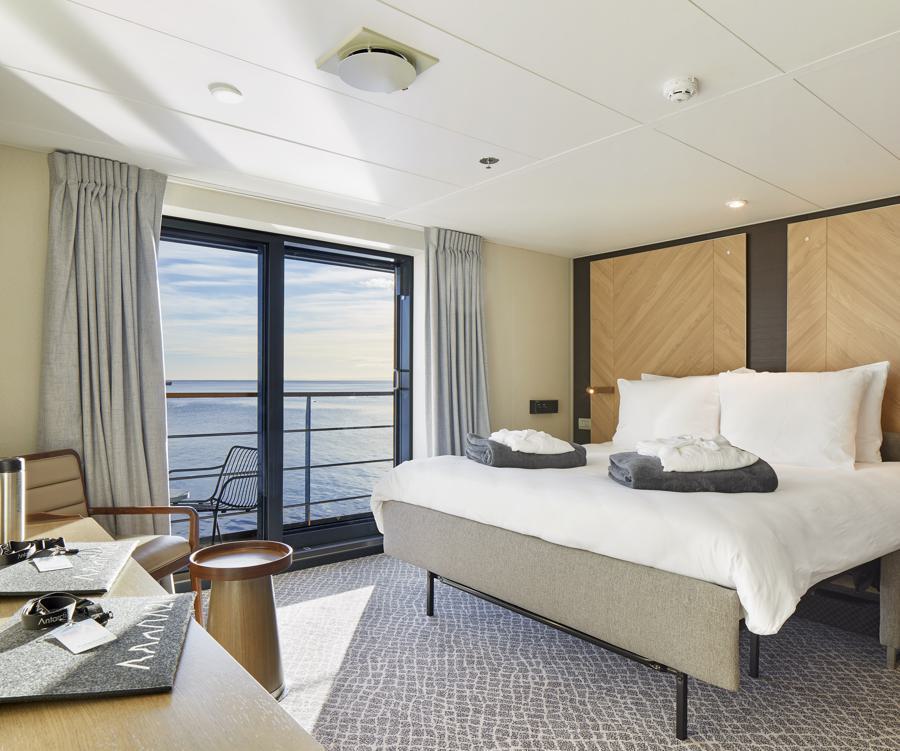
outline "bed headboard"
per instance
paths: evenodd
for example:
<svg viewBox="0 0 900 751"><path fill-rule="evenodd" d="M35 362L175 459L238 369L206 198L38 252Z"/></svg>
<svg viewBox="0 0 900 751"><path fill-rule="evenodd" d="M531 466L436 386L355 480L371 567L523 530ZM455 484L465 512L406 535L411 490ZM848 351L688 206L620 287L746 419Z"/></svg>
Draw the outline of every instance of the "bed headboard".
<svg viewBox="0 0 900 751"><path fill-rule="evenodd" d="M900 433L900 267L900 203L884 207L829 216L788 225L788 295L787 370L834 370L884 360L892 362L883 404L882 424L885 431ZM885 450L898 458L896 440L886 437Z"/></svg>
<svg viewBox="0 0 900 751"><path fill-rule="evenodd" d="M746 235L737 234L719 238L593 261L590 268L591 385L600 389L591 398L592 441L608 441L615 430L618 413L618 396L614 388L618 378L638 379L643 371L674 376L703 375L744 366L746 362Z"/></svg>

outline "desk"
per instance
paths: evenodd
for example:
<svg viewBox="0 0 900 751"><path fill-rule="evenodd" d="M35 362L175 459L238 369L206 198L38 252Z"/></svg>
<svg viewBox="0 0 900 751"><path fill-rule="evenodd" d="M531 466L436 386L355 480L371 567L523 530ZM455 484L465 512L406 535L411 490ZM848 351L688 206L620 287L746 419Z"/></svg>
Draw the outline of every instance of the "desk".
<svg viewBox="0 0 900 751"><path fill-rule="evenodd" d="M172 693L86 700L68 700L0 705L0 749L32 749L36 738L57 739L61 747L76 749L131 749L200 750L255 749L262 751L324 751L204 629L191 620ZM62 523L29 524L28 537L63 536L72 541L104 541L112 538L90 518ZM133 559L128 561L107 596L153 596L165 592ZM0 619L13 615L28 598L0 596Z"/></svg>

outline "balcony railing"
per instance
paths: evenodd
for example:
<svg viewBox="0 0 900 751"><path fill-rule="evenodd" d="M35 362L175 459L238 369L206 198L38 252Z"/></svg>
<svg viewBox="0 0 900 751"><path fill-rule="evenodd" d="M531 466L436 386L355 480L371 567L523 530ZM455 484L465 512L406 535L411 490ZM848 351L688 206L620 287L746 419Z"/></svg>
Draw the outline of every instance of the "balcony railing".
<svg viewBox="0 0 900 751"><path fill-rule="evenodd" d="M314 518L314 508L332 503L349 502L368 498L370 494L354 495L312 500L311 470L324 469L395 462L393 458L369 458L350 461L328 462L313 464L313 435L327 432L392 429L394 424L352 425L314 427L312 418L314 399L328 398L371 397L393 397L394 391L293 391L284 393L285 399L305 399L304 424L303 428L290 428L283 430L284 434L305 434L304 449L304 463L283 467L283 473L304 471L303 500L289 503L285 498L282 507L284 511L301 507L305 509L305 520L299 524L307 526L336 517ZM218 399L257 398L258 391L219 391L215 392L167 392L166 399ZM171 482L219 478L221 471L221 465L210 467L182 467L171 469L169 473ZM231 437L258 436L258 430L248 431L229 431L168 434L169 441L177 440ZM223 508L221 513L227 514L226 518L258 513L254 504L245 511ZM340 518L363 516L363 511L348 515L341 514ZM284 525L289 524L286 514ZM298 522L289 522L295 526Z"/></svg>

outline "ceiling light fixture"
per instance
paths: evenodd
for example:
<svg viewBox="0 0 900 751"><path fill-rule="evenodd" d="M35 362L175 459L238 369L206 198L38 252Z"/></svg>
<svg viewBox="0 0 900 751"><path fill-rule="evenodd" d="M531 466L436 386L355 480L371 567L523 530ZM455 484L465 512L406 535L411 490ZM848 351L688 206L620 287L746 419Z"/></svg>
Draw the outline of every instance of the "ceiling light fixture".
<svg viewBox="0 0 900 751"><path fill-rule="evenodd" d="M726 202L726 206L732 209L737 209L742 208L747 205L747 201L744 199L733 199Z"/></svg>
<svg viewBox="0 0 900 751"><path fill-rule="evenodd" d="M219 101L224 103L233 104L238 103L242 100L243 96L242 92L236 87L230 84L222 82L215 82L208 85L208 88L211 95Z"/></svg>
<svg viewBox="0 0 900 751"><path fill-rule="evenodd" d="M487 157L482 157L479 161L480 164L484 165L486 169L491 169L493 165L499 163L499 158L490 156L485 156Z"/></svg>
<svg viewBox="0 0 900 751"><path fill-rule="evenodd" d="M367 46L350 52L339 61L337 72L339 77L350 86L366 91L380 93L388 93L407 89L418 75L415 66L400 52L384 47Z"/></svg>

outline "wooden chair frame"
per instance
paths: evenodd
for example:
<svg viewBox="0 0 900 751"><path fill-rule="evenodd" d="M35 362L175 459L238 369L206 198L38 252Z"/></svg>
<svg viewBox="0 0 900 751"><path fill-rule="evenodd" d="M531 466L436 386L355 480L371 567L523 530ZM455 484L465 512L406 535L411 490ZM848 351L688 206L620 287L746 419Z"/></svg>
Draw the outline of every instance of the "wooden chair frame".
<svg viewBox="0 0 900 751"><path fill-rule="evenodd" d="M53 451L29 454L22 456L26 463L26 473L29 460L36 460L68 455L74 456L78 465L82 491L88 516L115 516L148 515L184 516L188 518L189 526L188 535L189 553L162 567L148 572L153 578L159 580L187 566L191 554L199 548L199 514L191 507L155 506L92 507L87 491L84 476L82 460L78 452L72 449L64 449ZM41 512L27 515L27 521L39 521L62 520L68 518L82 518L80 514L73 515L57 514L50 512ZM192 588L195 593L195 613L200 614L200 592L192 578Z"/></svg>

